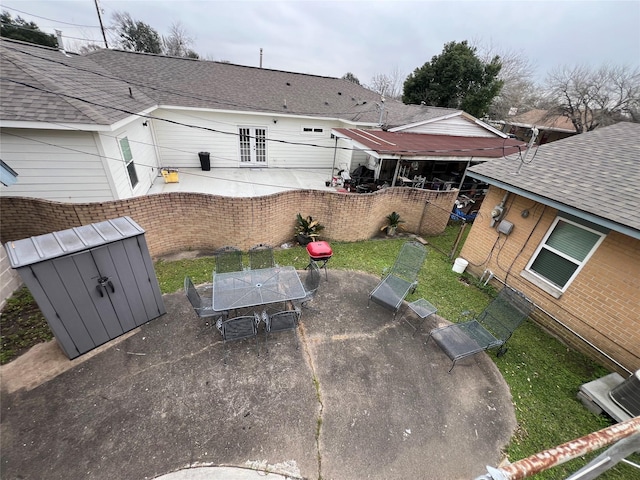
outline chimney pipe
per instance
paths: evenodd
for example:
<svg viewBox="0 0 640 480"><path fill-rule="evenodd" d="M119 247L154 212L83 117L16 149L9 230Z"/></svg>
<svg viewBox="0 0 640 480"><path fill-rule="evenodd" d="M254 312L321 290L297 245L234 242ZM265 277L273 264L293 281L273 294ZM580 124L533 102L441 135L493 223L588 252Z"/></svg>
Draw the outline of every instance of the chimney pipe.
<svg viewBox="0 0 640 480"><path fill-rule="evenodd" d="M263 48L260 48L260 64L259 62L260 68L262 68L263 52Z"/></svg>
<svg viewBox="0 0 640 480"><path fill-rule="evenodd" d="M67 56L68 56L64 48L64 46L62 38L62 31L58 29L55 29L58 44L58 48L60 52Z"/></svg>

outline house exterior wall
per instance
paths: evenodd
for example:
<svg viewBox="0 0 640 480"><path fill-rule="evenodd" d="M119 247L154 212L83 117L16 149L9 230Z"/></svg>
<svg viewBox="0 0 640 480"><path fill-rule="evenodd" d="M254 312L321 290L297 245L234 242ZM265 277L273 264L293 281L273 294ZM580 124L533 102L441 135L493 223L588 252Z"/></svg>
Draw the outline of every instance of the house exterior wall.
<svg viewBox="0 0 640 480"><path fill-rule="evenodd" d="M267 161L265 166L270 168L313 169L325 169L330 172L333 161L335 139L331 139L331 128L343 126L340 122L320 119L294 118L290 117L195 110L161 108L152 114L156 117L171 121L154 120L153 125L158 145L158 149L162 166L171 167L199 167L198 151L210 151L211 167L232 168L240 166L240 156L238 127L255 127L267 129ZM322 133L303 132L304 126L322 128ZM180 124L197 125L205 128L194 128ZM328 148L318 148L314 145L320 145Z"/></svg>
<svg viewBox="0 0 640 480"><path fill-rule="evenodd" d="M640 257L640 241L616 232L610 232L560 298L556 299L520 275L558 214L557 210L511 194L506 203L508 210L504 218L514 224L513 232L507 237L489 226L491 209L501 201L506 192L492 186L489 190L460 255L469 261L469 271L479 277L488 269L500 280L523 292L543 310L536 309L535 320L574 347L581 350L624 375L627 373L557 322L561 322L631 371L640 369ZM524 219L520 213L527 209L530 214Z"/></svg>
<svg viewBox="0 0 640 480"><path fill-rule="evenodd" d="M144 127L142 118L137 118L113 132L96 134L104 156L106 168L116 194L114 199L123 199L146 194L151 186L155 177L159 175L158 160L156 154L153 137L150 125ZM139 183L133 189L127 172L126 164L119 145L119 140L124 137L128 139Z"/></svg>
<svg viewBox="0 0 640 480"><path fill-rule="evenodd" d="M296 214L311 215L325 225L323 239L339 241L359 241L377 236L389 213L396 210L405 221L406 230L424 235L435 235L445 230L457 191L443 192L401 188L388 188L372 194L346 194L324 191L295 190L262 197L229 197L192 193L174 193L143 196L118 201L82 204L62 203L26 198L1 197L0 240L2 244L11 241L123 216L129 216L144 229L151 254L155 257L180 251L193 250L212 251L224 245L233 245L245 250L258 243L280 245L293 240Z"/></svg>
<svg viewBox="0 0 640 480"><path fill-rule="evenodd" d="M113 200L116 196L109 182L96 140L91 132L53 130L39 130L3 128L0 134L0 139L2 159L19 174L17 183L9 187L0 186L0 195L5 196L26 196L64 202L93 202Z"/></svg>
<svg viewBox="0 0 640 480"><path fill-rule="evenodd" d="M400 130L403 133L420 133L440 135L464 136L471 137L488 137L495 138L496 134L477 124L469 121L460 116L453 116L455 117L440 120L409 128Z"/></svg>

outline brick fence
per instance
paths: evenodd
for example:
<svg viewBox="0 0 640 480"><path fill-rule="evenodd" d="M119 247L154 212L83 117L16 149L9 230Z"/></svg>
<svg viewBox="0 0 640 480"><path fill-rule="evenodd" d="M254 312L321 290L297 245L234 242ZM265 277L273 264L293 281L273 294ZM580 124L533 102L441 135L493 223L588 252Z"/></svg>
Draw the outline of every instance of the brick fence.
<svg viewBox="0 0 640 480"><path fill-rule="evenodd" d="M266 243L276 246L293 240L296 214L310 215L324 225L323 238L336 241L358 241L375 237L385 223L385 216L396 210L405 221L405 230L422 235L440 234L445 228L458 190L440 192L418 189L395 187L368 194L344 194L332 192L301 190L283 192L263 197L239 198L193 193L167 193L101 203L63 203L20 197L0 197L2 216L0 223L0 239L2 243L128 215L146 231L146 238L152 257L188 250L212 251L224 245L232 245L245 250L258 243Z"/></svg>

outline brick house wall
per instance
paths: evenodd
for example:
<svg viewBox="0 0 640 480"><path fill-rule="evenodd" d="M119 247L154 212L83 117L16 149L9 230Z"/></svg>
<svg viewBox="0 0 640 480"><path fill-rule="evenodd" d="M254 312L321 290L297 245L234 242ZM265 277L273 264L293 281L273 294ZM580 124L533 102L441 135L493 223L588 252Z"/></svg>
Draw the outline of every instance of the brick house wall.
<svg viewBox="0 0 640 480"><path fill-rule="evenodd" d="M616 232L610 232L562 296L557 299L543 291L520 275L556 217L557 210L510 193L506 203L507 212L504 218L514 224L513 232L507 237L489 226L491 209L502 201L505 191L491 186L460 255L469 261L468 271L480 277L488 269L500 280L523 292L542 309L537 309L533 319L567 343L625 376L626 372L561 325L555 318L631 371L640 369L640 241ZM521 214L525 209L530 213L525 219ZM496 287L502 287L498 282L494 282Z"/></svg>

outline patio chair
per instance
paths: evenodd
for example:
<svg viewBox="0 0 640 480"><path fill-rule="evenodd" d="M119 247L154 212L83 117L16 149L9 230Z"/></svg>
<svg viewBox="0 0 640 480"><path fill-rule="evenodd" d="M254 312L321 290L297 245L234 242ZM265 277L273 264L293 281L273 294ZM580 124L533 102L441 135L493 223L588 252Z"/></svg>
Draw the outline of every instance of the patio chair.
<svg viewBox="0 0 640 480"><path fill-rule="evenodd" d="M225 273L239 271L243 271L242 256L242 252L237 248L229 246L226 246L219 249L215 252L215 273Z"/></svg>
<svg viewBox="0 0 640 480"><path fill-rule="evenodd" d="M267 353L268 351L268 339L271 333L297 329L301 312L299 308L295 308L294 310L286 310L270 314L265 311L262 314L262 319L265 324L265 342ZM298 340L297 331L295 336L296 340L296 349L299 349L299 340Z"/></svg>
<svg viewBox="0 0 640 480"><path fill-rule="evenodd" d="M311 300L315 295L318 288L319 288L321 277L320 269L315 261L311 261L306 268L306 274L303 283L305 291L305 296L306 297L292 301L297 308L303 307L308 308L305 304Z"/></svg>
<svg viewBox="0 0 640 480"><path fill-rule="evenodd" d="M426 248L420 243L414 241L404 243L398 255L394 264L378 285L369 293L369 300L393 311L394 319L407 294L414 292L417 285L417 276L426 258L427 252Z"/></svg>
<svg viewBox="0 0 640 480"><path fill-rule="evenodd" d="M523 294L508 287L504 287L497 296L475 319L434 329L430 332L427 342L431 337L452 361L450 373L458 360L492 348L499 348L496 355L499 357L505 354L507 350L506 343L515 331L531 313L533 305Z"/></svg>
<svg viewBox="0 0 640 480"><path fill-rule="evenodd" d="M252 247L249 251L249 268L253 270L254 269L259 269L275 267L276 266L272 247L268 245L262 243Z"/></svg>
<svg viewBox="0 0 640 480"><path fill-rule="evenodd" d="M223 318L227 315L227 311L219 311L213 310L211 298L206 299L204 300L198 292L190 277L186 276L184 282L184 290L187 297L198 317L203 318L216 317ZM208 324L206 325L210 326L213 324Z"/></svg>
<svg viewBox="0 0 640 480"><path fill-rule="evenodd" d="M259 357L257 333L257 328L261 320L260 316L256 312L252 315L242 316L223 319L222 318L217 320L216 325L222 336L225 349L224 363L227 363L228 348L227 343L231 341L240 340L254 337L256 342L256 349Z"/></svg>

